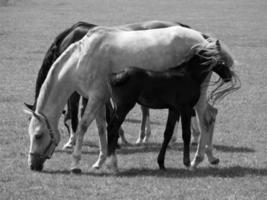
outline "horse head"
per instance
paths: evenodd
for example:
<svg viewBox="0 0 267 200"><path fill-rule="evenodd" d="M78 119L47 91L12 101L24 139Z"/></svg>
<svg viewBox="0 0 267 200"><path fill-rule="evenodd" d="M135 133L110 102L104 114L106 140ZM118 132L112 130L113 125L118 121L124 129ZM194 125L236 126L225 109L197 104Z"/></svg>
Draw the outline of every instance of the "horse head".
<svg viewBox="0 0 267 200"><path fill-rule="evenodd" d="M46 116L40 113L37 113L28 107L27 108L29 109L25 110L25 112L31 115L30 123L29 127L30 145L28 160L29 167L33 170L40 171L43 169L43 165L46 160L46 159L50 159L54 151L60 140L60 135L58 131L56 130L52 130L51 126Z"/></svg>
<svg viewBox="0 0 267 200"><path fill-rule="evenodd" d="M213 90L211 92L210 98L208 99L213 99L213 105L217 100L221 99L228 94L233 92L240 88L240 81L237 75L234 71L234 63L235 63L232 55L226 45L221 42L221 41L208 38L209 43L205 46L201 46L201 45L195 47L196 53L196 55L200 57L201 59L205 61L201 63L201 66L205 66L207 67L207 71L212 71L219 75L219 79L216 83L217 87Z"/></svg>

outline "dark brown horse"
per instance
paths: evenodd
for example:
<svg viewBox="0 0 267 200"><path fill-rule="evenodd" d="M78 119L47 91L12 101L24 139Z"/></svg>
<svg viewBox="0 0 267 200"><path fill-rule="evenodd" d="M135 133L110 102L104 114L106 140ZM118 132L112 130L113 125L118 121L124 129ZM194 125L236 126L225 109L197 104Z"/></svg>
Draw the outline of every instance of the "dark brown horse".
<svg viewBox="0 0 267 200"><path fill-rule="evenodd" d="M198 54L193 57L190 61L186 62L179 66L163 72L150 71L135 67L130 67L112 77L112 96L115 106L115 110L111 121L108 125L108 156L115 156L115 149L118 137L118 130L128 113L134 106L137 103L143 106L155 109L161 109L168 108L169 110L168 118L164 134L164 138L160 152L158 156L158 162L160 169L165 169L164 163L165 153L169 142L172 136L174 127L176 122L181 115L182 127L182 136L184 143L184 155L183 162L185 166L190 167L190 140L191 136L190 127L192 111L200 96L202 83L211 71L216 72L224 82L230 82L235 75L233 71L220 60L213 60L212 55L208 55L207 52L200 50ZM217 159L212 162L212 164L216 164L220 161ZM218 40L217 44L219 49L220 44ZM115 170L118 166L112 166Z"/></svg>

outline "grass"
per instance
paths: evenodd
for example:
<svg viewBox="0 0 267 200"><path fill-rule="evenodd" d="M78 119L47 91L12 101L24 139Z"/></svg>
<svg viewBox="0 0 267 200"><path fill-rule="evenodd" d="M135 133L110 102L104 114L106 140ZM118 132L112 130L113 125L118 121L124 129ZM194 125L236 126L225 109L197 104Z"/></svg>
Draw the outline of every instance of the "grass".
<svg viewBox="0 0 267 200"><path fill-rule="evenodd" d="M265 133L267 126L267 83L266 79L267 49L266 2L259 0L252 1L244 0L232 1L228 0L222 1L217 0L187 1L183 0L155 1L151 0L143 1L134 0L128 1L119 0L87 1L53 0L49 1L13 0L5 7L0 7L0 108L1 115L0 122L0 199L143 199L195 199L208 200L257 199L261 200L266 199L267 193L267 137ZM27 164L27 154L29 146L29 139L27 133L28 120L23 111L23 102L33 102L35 79L45 53L51 43L57 34L77 21L85 21L105 25L114 25L154 19L175 20L188 24L203 32L211 33L229 45L240 64L236 67L242 83L242 88L225 99L218 106L219 112L216 125L214 142L216 155L222 160L218 168L210 167L206 159L195 173L184 169L182 162L182 143L168 150L166 157L167 172L159 172L156 160L159 150L166 119L166 111L152 111L152 144L146 147L124 147L119 153L119 165L121 170L118 175L109 174L105 169L94 171L90 167L97 158L98 148L90 144L98 144L97 132L94 124L90 127L85 139L86 143L83 148L82 166L83 174L76 176L69 174L71 157L69 153L61 150L62 145L66 141L66 137L63 133L61 143L51 160L46 162L44 172L38 173L29 170ZM140 110L137 106L129 115L124 125L128 139L133 143L137 137L140 117ZM196 149L193 147L191 157Z"/></svg>

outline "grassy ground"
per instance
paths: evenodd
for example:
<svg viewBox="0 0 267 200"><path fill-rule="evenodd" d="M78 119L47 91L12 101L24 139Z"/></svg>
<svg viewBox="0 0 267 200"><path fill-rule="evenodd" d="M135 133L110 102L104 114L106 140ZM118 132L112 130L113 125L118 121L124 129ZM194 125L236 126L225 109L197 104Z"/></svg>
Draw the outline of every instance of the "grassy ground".
<svg viewBox="0 0 267 200"><path fill-rule="evenodd" d="M267 82L266 78L267 68L267 41L266 37L267 31L267 2L260 0L251 1L247 0L225 1L214 0L190 1L182 0L156 1L152 0L142 1L134 0L128 1L118 0L88 1L54 0L47 1L19 0L10 0L8 7L0 7L0 145L0 199L144 199L230 199L257 199L262 200L267 198L267 137L265 133L267 126ZM89 168L97 158L98 148L90 144L97 144L98 140L95 125L91 126L86 136L86 143L83 149L82 168L84 173L79 176L69 175L69 167L71 159L69 153L61 150L62 144L66 141L66 137L62 134L62 140L52 159L46 162L44 172L36 173L29 170L27 164L27 155L29 144L27 132L28 119L22 111L24 102L33 102L34 88L34 83L45 52L56 35L65 28L80 20L103 25L113 25L154 19L175 20L188 24L204 32L211 33L228 44L239 63L236 69L242 82L242 89L227 98L217 106L219 110L214 139L216 155L222 160L218 168L211 168L206 159L195 173L185 169L182 164L182 143L167 151L166 164L168 171L164 172L159 171L156 162L166 118L166 111L152 111L152 144L147 147L124 147L119 154L119 165L122 171L116 176L108 174L105 170L95 171ZM137 137L140 119L140 110L137 106L130 114L124 125L128 139L133 143ZM195 150L193 147L192 156Z"/></svg>

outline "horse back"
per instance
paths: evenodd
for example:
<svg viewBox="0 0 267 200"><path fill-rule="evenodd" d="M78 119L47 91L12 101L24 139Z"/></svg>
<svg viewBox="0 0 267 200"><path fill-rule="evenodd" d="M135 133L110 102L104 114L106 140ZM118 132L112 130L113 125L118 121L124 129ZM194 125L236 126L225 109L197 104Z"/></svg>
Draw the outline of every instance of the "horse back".
<svg viewBox="0 0 267 200"><path fill-rule="evenodd" d="M178 65L186 61L191 57L193 52L192 47L198 44L205 44L208 42L202 37L201 33L190 29L179 26L174 26L169 28L135 31L124 31L110 28L106 29L104 28L95 29L93 34L97 34L101 35L101 46L97 49L100 49L99 54L103 55L102 60L109 60L109 63L114 64L111 66L113 72L118 72L123 70L125 66L141 66L145 69L157 71L161 71Z"/></svg>

